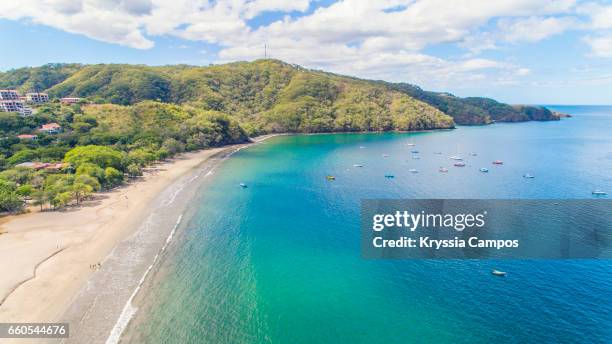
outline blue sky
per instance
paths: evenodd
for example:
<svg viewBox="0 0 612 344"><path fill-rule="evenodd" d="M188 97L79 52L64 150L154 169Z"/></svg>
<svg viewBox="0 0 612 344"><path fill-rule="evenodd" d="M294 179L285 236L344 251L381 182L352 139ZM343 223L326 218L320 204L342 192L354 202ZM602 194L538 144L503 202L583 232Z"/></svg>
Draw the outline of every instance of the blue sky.
<svg viewBox="0 0 612 344"><path fill-rule="evenodd" d="M262 58L267 44L269 56L305 66L365 78L414 83L428 90L448 91L460 96L487 96L511 103L547 104L612 104L612 5L609 1L579 2L571 0L457 1L429 0L404 1L388 0L369 2L358 0L330 1L234 0L230 1L156 0L34 0L8 1L0 0L0 45L15 49L3 49L0 58L0 70L39 65L52 62L107 63L128 63L158 65L182 63L196 65Z"/></svg>

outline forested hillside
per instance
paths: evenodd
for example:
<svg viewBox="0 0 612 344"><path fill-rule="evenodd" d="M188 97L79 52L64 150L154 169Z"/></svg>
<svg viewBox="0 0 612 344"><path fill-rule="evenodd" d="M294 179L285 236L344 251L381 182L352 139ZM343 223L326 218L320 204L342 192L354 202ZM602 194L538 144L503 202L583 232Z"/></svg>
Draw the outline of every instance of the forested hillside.
<svg viewBox="0 0 612 344"><path fill-rule="evenodd" d="M559 120L559 116L542 106L514 105L514 106L498 102L490 98L474 97L460 98L448 93L425 91L419 87L414 85L403 83L383 83L387 85L392 89L405 93L417 99L427 103L435 107L441 111L453 117L454 121L458 124L463 125L476 125L489 124L495 122L517 122L534 120L538 121Z"/></svg>
<svg viewBox="0 0 612 344"><path fill-rule="evenodd" d="M459 98L447 93L429 92L410 84L366 81L307 69L275 60L260 60L252 62L241 62L203 67L181 65L153 67L141 65L98 65L54 64L33 68L23 68L0 74L0 87L15 87L22 91L32 90L47 91L51 96L60 97L70 96L87 98L93 102L129 105L145 100L157 100L163 102L192 105L207 110L216 110L241 119L251 134L272 131L289 131L302 132L399 129L410 130L449 126L443 116L418 102L423 102L452 117L457 124L487 124L496 121L554 120L559 119L546 108L531 106L511 106L486 98ZM411 119L397 118L407 114ZM398 108L397 102L404 104ZM280 111L286 114L279 117Z"/></svg>

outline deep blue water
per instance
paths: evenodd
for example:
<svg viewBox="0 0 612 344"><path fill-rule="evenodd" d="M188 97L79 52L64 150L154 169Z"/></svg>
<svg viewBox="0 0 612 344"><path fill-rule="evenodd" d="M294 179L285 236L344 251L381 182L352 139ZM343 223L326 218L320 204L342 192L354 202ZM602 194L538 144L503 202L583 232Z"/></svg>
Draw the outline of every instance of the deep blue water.
<svg viewBox="0 0 612 344"><path fill-rule="evenodd" d="M359 224L359 201L364 198L590 198L592 189L601 189L612 193L612 107L551 107L575 116L558 122L535 122L459 128L455 130L419 133L349 134L278 137L241 151L218 168L214 176L204 183L176 238L139 301L139 310L125 337L125 341L177 343L195 342L216 343L551 343L610 343L612 336L612 262L608 260L471 260L365 260L360 257ZM451 155L464 156L467 167L452 167ZM496 278L489 273L493 267L510 272L506 278ZM492 166L492 160L504 160L504 166ZM420 159L413 159L410 150L418 150ZM479 167L489 167L489 174L479 173ZM522 179L524 173L534 174L535 179ZM448 167L449 173L438 173L440 166ZM336 181L327 181L325 175L336 175ZM246 190L239 187L240 181L250 185ZM396 175L394 179L383 178L387 173Z"/></svg>

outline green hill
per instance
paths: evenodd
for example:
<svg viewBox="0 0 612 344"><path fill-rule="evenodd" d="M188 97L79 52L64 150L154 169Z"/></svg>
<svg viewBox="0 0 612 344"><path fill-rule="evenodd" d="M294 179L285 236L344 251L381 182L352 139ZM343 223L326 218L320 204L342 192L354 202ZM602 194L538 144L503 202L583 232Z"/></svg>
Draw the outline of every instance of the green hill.
<svg viewBox="0 0 612 344"><path fill-rule="evenodd" d="M538 121L559 120L559 116L555 114L548 109L540 106L520 105L510 105L498 102L490 98L474 97L460 98L448 93L425 91L419 87L414 85L403 83L390 83L380 82L393 89L405 93L417 99L427 103L435 107L441 111L453 117L454 121L458 124L463 125L475 125L488 124L494 122L517 122L534 120Z"/></svg>
<svg viewBox="0 0 612 344"><path fill-rule="evenodd" d="M99 65L55 64L34 68L21 68L0 74L0 87L14 87L23 91L33 89L44 90L54 97L70 96L87 98L93 102L132 105L145 100L155 100L167 103L186 104L204 110L218 111L238 119L250 135L272 132L315 132L381 130L415 130L453 127L454 123L463 124L485 124L496 121L548 120L557 118L546 109L531 107L515 107L484 98L459 98L448 94L424 91L413 85L369 81L306 69L276 60L258 60L253 62L241 62L203 67L180 65L155 67L140 65ZM445 114L453 117L452 122Z"/></svg>

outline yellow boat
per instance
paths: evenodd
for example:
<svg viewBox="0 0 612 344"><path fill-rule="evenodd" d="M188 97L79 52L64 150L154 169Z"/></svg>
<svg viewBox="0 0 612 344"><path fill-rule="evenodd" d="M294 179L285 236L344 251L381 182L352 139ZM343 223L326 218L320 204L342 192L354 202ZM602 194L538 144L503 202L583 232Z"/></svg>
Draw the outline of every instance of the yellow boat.
<svg viewBox="0 0 612 344"><path fill-rule="evenodd" d="M337 178L334 176L329 175L325 177L327 178L325 179L330 180L334 180Z"/></svg>

